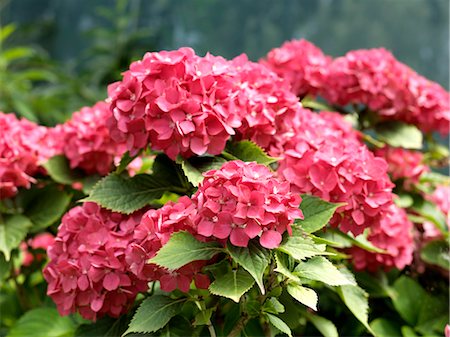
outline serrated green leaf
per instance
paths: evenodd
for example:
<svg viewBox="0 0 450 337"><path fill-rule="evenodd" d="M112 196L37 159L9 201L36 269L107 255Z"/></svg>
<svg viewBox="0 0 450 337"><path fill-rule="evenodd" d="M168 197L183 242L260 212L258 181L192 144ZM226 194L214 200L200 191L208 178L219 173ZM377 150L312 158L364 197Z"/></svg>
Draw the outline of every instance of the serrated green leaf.
<svg viewBox="0 0 450 337"><path fill-rule="evenodd" d="M423 142L423 136L420 130L416 126L397 121L386 121L376 125L375 130L379 138L383 141L392 146L397 147L402 147L408 149L421 149Z"/></svg>
<svg viewBox="0 0 450 337"><path fill-rule="evenodd" d="M423 303L424 299L428 296L424 289L414 280L405 276L402 276L396 280L393 286L395 292L392 298L393 303L395 308L402 318L411 325L415 325L418 320L419 310L416 308L420 308Z"/></svg>
<svg viewBox="0 0 450 337"><path fill-rule="evenodd" d="M203 173L214 169L220 169L221 167L226 161L225 159L218 157L195 157L188 160L181 160L181 166L186 177L194 186L197 186L204 180Z"/></svg>
<svg viewBox="0 0 450 337"><path fill-rule="evenodd" d="M448 229L447 222L446 218L442 211L433 203L429 201L422 198L416 198L413 205L411 209L427 220L435 224L438 229L443 233L448 233Z"/></svg>
<svg viewBox="0 0 450 337"><path fill-rule="evenodd" d="M336 210L336 209L345 204L337 204L328 202L317 197L304 194L306 195L302 195L302 201L300 207L302 211L304 216L304 220L296 220L296 224L300 225L303 230L308 233L312 233L326 226Z"/></svg>
<svg viewBox="0 0 450 337"><path fill-rule="evenodd" d="M378 318L376 319L370 323L370 326L375 333L376 337L392 337L396 336L400 337L401 335L401 331L400 327L397 322L390 321L384 318Z"/></svg>
<svg viewBox="0 0 450 337"><path fill-rule="evenodd" d="M3 216L3 220L0 219L0 251L4 253L5 258L6 262L10 260L10 255L11 251L19 246L20 242L24 240L27 234L28 229L32 226L31 220L25 216L17 214L15 215L7 216Z"/></svg>
<svg viewBox="0 0 450 337"><path fill-rule="evenodd" d="M310 308L316 311L317 311L318 296L316 292L312 289L305 287L302 286L298 284L294 284L290 283L292 284L288 284L287 289L288 293L294 298L301 303Z"/></svg>
<svg viewBox="0 0 450 337"><path fill-rule="evenodd" d="M318 255L328 255L329 253L325 252L326 245L322 244L316 244L311 238L307 236L298 235L294 235L289 237L281 243L281 245L276 249L287 254L291 256L297 260L304 260L311 257Z"/></svg>
<svg viewBox="0 0 450 337"><path fill-rule="evenodd" d="M119 164L116 169L115 173L118 174L122 173L127 167L138 155L138 154L134 156L130 156L129 151L127 151L122 157Z"/></svg>
<svg viewBox="0 0 450 337"><path fill-rule="evenodd" d="M337 291L343 301L347 307L360 322L372 333L373 332L368 323L368 312L369 308L368 299L368 295L363 289L356 285L344 285L339 287L338 287Z"/></svg>
<svg viewBox="0 0 450 337"><path fill-rule="evenodd" d="M442 240L438 240L436 241L432 241L426 244L422 249L420 253L422 260L430 264L436 265L448 270L450 269L450 255L449 242Z"/></svg>
<svg viewBox="0 0 450 337"><path fill-rule="evenodd" d="M161 180L154 176L145 174L140 174L130 178L121 176L114 174L110 174L98 182L93 188L89 197L82 200L95 202L105 208L114 211L129 214L147 205L153 200L161 198L165 191L170 190L172 186L170 181Z"/></svg>
<svg viewBox="0 0 450 337"><path fill-rule="evenodd" d="M183 299L174 300L162 295L154 295L144 300L136 312L126 331L123 335L124 336L130 333L147 333L154 332L164 327L170 320L173 317L180 311L182 304L186 299L182 298Z"/></svg>
<svg viewBox="0 0 450 337"><path fill-rule="evenodd" d="M276 252L275 255L276 263L276 267L275 271L285 276L289 279L297 283L301 283L300 279L298 276L294 275L292 271L293 267L289 261L289 256L280 252Z"/></svg>
<svg viewBox="0 0 450 337"><path fill-rule="evenodd" d="M85 324L81 324L77 329L75 333L76 337L95 337L99 336L104 337L114 337L121 336L127 328L129 323L127 315L122 315L119 319L106 316L99 319L95 322L90 322ZM142 334L138 337L143 337L146 336ZM130 337L131 335L127 336Z"/></svg>
<svg viewBox="0 0 450 337"><path fill-rule="evenodd" d="M242 295L245 293L254 285L255 281L254 279L248 272L241 268L236 269L238 270L232 270L220 278L215 280L209 287L209 291L213 294L229 298L238 303Z"/></svg>
<svg viewBox="0 0 450 337"><path fill-rule="evenodd" d="M156 256L149 260L149 263L153 263L171 270L175 270L193 261L202 260L209 260L215 255L223 251L217 242L201 242L196 239L189 233L184 231L173 233L172 235L167 243L157 252Z"/></svg>
<svg viewBox="0 0 450 337"><path fill-rule="evenodd" d="M286 334L291 337L292 337L292 333L291 330L287 324L282 320L278 317L274 315L270 314L266 314L267 317L269 322L276 328L282 332Z"/></svg>
<svg viewBox="0 0 450 337"><path fill-rule="evenodd" d="M435 296L427 295L423 300L420 307L417 323L415 327L417 331L425 335L429 334L433 331L438 335L444 331L446 324L448 324L449 313L449 309L448 300L445 296Z"/></svg>
<svg viewBox="0 0 450 337"><path fill-rule="evenodd" d="M264 302L262 309L262 310L267 313L271 313L275 314L282 313L285 311L285 307L283 305L277 298L273 297L272 297L268 299Z"/></svg>
<svg viewBox="0 0 450 337"><path fill-rule="evenodd" d="M187 182L186 178L183 173L180 165L177 164L173 161L165 154L160 154L153 160L152 171L152 176L156 179L163 182L170 183L170 185L178 187L183 187Z"/></svg>
<svg viewBox="0 0 450 337"><path fill-rule="evenodd" d="M62 184L70 185L75 182L81 179L81 176L71 169L68 161L66 157L62 155L58 155L51 158L45 163L44 162L43 166L47 171L48 175L55 181Z"/></svg>
<svg viewBox="0 0 450 337"><path fill-rule="evenodd" d="M213 311L212 307L207 309L203 310L196 314L195 319L193 325L196 326L201 325L205 325L210 324L210 321Z"/></svg>
<svg viewBox="0 0 450 337"><path fill-rule="evenodd" d="M41 336L50 337L69 337L74 336L76 326L72 319L60 316L56 309L52 308L36 308L25 313L14 325L10 330L7 337L43 337Z"/></svg>
<svg viewBox="0 0 450 337"><path fill-rule="evenodd" d="M407 208L413 205L414 201L411 195L407 194L398 194L398 197L394 198L394 201L397 206L403 208Z"/></svg>
<svg viewBox="0 0 450 337"><path fill-rule="evenodd" d="M268 266L270 261L270 255L269 250L263 248L254 242L250 242L248 247L236 247L232 245L228 245L227 249L234 260L252 275L258 285L260 289L262 294L265 294L264 284L263 283L263 275L265 270Z"/></svg>
<svg viewBox="0 0 450 337"><path fill-rule="evenodd" d="M324 337L339 337L339 335L336 327L333 322L323 317L313 314L309 314L308 313L307 318L316 328Z"/></svg>
<svg viewBox="0 0 450 337"><path fill-rule="evenodd" d="M355 237L350 233L344 233L339 230L331 228L327 232L334 234L333 238L336 239L338 236L345 247L356 246L361 248L370 252L381 253L386 253L386 251L375 246L371 242L367 240L368 230L367 230L362 234ZM347 242L347 244L344 243Z"/></svg>
<svg viewBox="0 0 450 337"><path fill-rule="evenodd" d="M36 232L45 228L46 228L56 222L65 212L71 200L71 195L63 191L59 190L54 186L46 186L38 191L35 197L31 201L26 209L25 208L24 214L32 221L33 225L31 229L32 232Z"/></svg>
<svg viewBox="0 0 450 337"><path fill-rule="evenodd" d="M408 326L402 326L401 328L401 332L403 337L417 337L419 336L415 333L414 329Z"/></svg>
<svg viewBox="0 0 450 337"><path fill-rule="evenodd" d="M295 269L294 274L307 279L320 281L324 283L332 286L345 285L355 285L356 283L348 278L345 274L341 273L330 261L325 258L320 256L317 256L312 258L305 262L301 262Z"/></svg>
<svg viewBox="0 0 450 337"><path fill-rule="evenodd" d="M277 159L269 156L265 153L263 149L256 144L248 140L244 140L239 142L229 143L227 147L227 151L233 156L243 161L248 162L252 162L254 161L260 164L269 165L277 161Z"/></svg>

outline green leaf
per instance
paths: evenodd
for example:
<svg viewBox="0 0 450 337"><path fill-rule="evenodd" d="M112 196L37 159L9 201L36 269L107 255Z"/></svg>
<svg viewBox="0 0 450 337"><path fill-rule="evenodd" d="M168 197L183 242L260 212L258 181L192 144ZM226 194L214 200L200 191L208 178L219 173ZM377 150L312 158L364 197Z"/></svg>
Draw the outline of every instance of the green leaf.
<svg viewBox="0 0 450 337"><path fill-rule="evenodd" d="M416 198L414 203L411 209L417 213L424 218L435 224L438 229L443 233L447 233L448 231L447 221L445 216L442 211L440 211L438 207L433 203L422 198Z"/></svg>
<svg viewBox="0 0 450 337"><path fill-rule="evenodd" d="M300 207L302 211L304 216L304 220L297 220L296 223L300 225L303 230L308 233L312 233L326 226L336 210L336 209L345 204L337 204L328 202L321 199L317 197L304 194L306 195L302 195L302 201Z"/></svg>
<svg viewBox="0 0 450 337"><path fill-rule="evenodd" d="M129 151L127 151L122 157L120 161L119 165L116 169L115 173L117 174L121 174L127 167L138 155L138 154L134 156L130 156Z"/></svg>
<svg viewBox="0 0 450 337"><path fill-rule="evenodd" d="M401 332L403 337L417 337L419 336L415 333L414 329L408 326L402 326L401 328Z"/></svg>
<svg viewBox="0 0 450 337"><path fill-rule="evenodd" d="M93 188L89 197L82 200L85 201L93 201L105 208L114 211L129 214L147 205L153 200L161 198L165 191L170 190L172 186L168 181L162 180L152 175L142 174L137 175L131 178L121 176L114 174L110 174L98 182Z"/></svg>
<svg viewBox="0 0 450 337"><path fill-rule="evenodd" d="M292 337L292 333L291 330L287 324L282 320L278 317L274 315L270 314L266 314L267 317L269 322L276 328L287 335Z"/></svg>
<svg viewBox="0 0 450 337"><path fill-rule="evenodd" d="M277 298L273 297L272 297L268 299L264 302L262 309L262 310L267 313L271 313L275 314L282 313L285 311L285 307L283 305Z"/></svg>
<svg viewBox="0 0 450 337"><path fill-rule="evenodd" d="M437 335L441 334L444 329L446 324L448 324L449 310L448 299L444 296L435 296L427 295L423 300L420 307L418 319L415 329L425 335L430 334L433 330Z"/></svg>
<svg viewBox="0 0 450 337"><path fill-rule="evenodd" d="M67 337L74 336L75 329L76 327L74 321L68 317L61 317L55 308L36 308L25 313L14 325L10 330L7 337L43 337L41 336L50 337Z"/></svg>
<svg viewBox="0 0 450 337"><path fill-rule="evenodd" d="M320 111L335 111L335 109L331 106L327 104L317 101L312 97L308 96L305 96L301 101L302 106L305 108L307 108Z"/></svg>
<svg viewBox="0 0 450 337"><path fill-rule="evenodd" d="M426 262L430 264L436 265L448 270L450 269L450 259L449 242L442 240L438 241L433 241L426 244L422 249L420 253L421 259Z"/></svg>
<svg viewBox="0 0 450 337"><path fill-rule="evenodd" d="M400 337L402 335L401 332L400 326L396 322L390 321L384 318L378 318L376 319L370 323L370 326L375 333L376 337L392 337L396 336Z"/></svg>
<svg viewBox="0 0 450 337"><path fill-rule="evenodd" d="M373 333L368 323L368 312L369 308L368 299L368 295L363 289L356 285L344 285L337 289L338 293L343 301L347 307L353 314L369 331L369 332Z"/></svg>
<svg viewBox="0 0 450 337"><path fill-rule="evenodd" d="M166 182L170 182L170 185L178 187L184 187L188 183L182 171L181 166L172 161L167 155L163 154L159 154L155 159L152 166L152 175L155 179Z"/></svg>
<svg viewBox="0 0 450 337"><path fill-rule="evenodd" d="M414 201L411 195L407 194L398 194L398 197L394 198L394 201L397 206L403 208L408 208L412 206Z"/></svg>
<svg viewBox="0 0 450 337"><path fill-rule="evenodd" d="M123 315L119 319L106 316L99 319L95 322L91 322L78 326L78 327L75 333L75 337L92 337L96 336L107 337L114 337L121 336L127 328L129 323L127 315ZM141 334L140 337L144 337L146 335Z"/></svg>
<svg viewBox="0 0 450 337"><path fill-rule="evenodd" d="M263 281L263 275L265 270L268 266L270 261L270 257L269 250L263 248L251 241L247 248L241 247L236 247L232 245L227 246L229 252L232 258L240 265L252 275L258 285L263 295L265 292Z"/></svg>
<svg viewBox="0 0 450 337"><path fill-rule="evenodd" d="M411 325L414 326L418 320L419 310L416 310L421 307L425 298L428 296L424 289L414 280L405 276L402 276L396 280L393 286L395 293L392 299L395 308L403 319Z"/></svg>
<svg viewBox="0 0 450 337"><path fill-rule="evenodd" d="M181 160L181 166L186 177L194 186L197 186L204 180L203 173L214 169L220 169L221 167L226 161L225 159L218 157L206 157L195 157L191 159L187 160Z"/></svg>
<svg viewBox="0 0 450 337"><path fill-rule="evenodd" d="M302 262L295 268L294 273L302 278L307 278L312 280L316 280L332 286L345 285L355 285L356 283L338 270L330 261L325 258L320 256L316 256L305 262Z"/></svg>
<svg viewBox="0 0 450 337"><path fill-rule="evenodd" d="M307 318L316 328L324 337L339 337L339 335L336 327L333 322L323 317L317 315L311 314L307 314Z"/></svg>
<svg viewBox="0 0 450 337"><path fill-rule="evenodd" d="M209 260L215 255L223 251L217 242L201 242L196 239L189 233L184 231L173 233L169 240L157 253L155 257L151 258L148 262L173 270L177 269L193 261L202 260Z"/></svg>
<svg viewBox="0 0 450 337"><path fill-rule="evenodd" d="M266 166L271 164L277 161L277 159L269 156L265 153L263 149L256 144L251 141L247 140L242 140L244 141L229 143L227 147L227 151L233 156L243 161L248 162L252 162L254 161L260 164L266 165Z"/></svg>
<svg viewBox="0 0 450 337"><path fill-rule="evenodd" d="M24 240L27 234L28 229L33 225L30 219L22 215L17 214L10 216L3 216L3 220L0 219L0 239L0 251L4 253L6 262L10 260L10 255L11 251L19 246L20 242Z"/></svg>
<svg viewBox="0 0 450 337"><path fill-rule="evenodd" d="M154 332L164 327L170 320L173 317L180 312L182 304L186 299L173 300L166 296L160 295L154 295L144 300L136 312L126 331L123 335L124 336L130 333L147 333Z"/></svg>
<svg viewBox="0 0 450 337"><path fill-rule="evenodd" d="M326 255L330 253L325 252L326 245L322 244L316 244L310 237L306 236L296 235L288 236L286 240L282 242L280 246L276 249L287 254L291 256L297 260L304 260L311 257L318 255Z"/></svg>
<svg viewBox="0 0 450 337"><path fill-rule="evenodd" d="M32 232L36 232L45 228L46 228L56 222L65 212L71 200L71 195L58 189L54 186L47 186L36 191L36 196L31 201L23 213L34 223L31 229Z"/></svg>
<svg viewBox="0 0 450 337"><path fill-rule="evenodd" d="M207 309L203 310L196 314L195 319L193 325L197 326L200 325L206 325L210 324L210 321L213 311L212 307Z"/></svg>
<svg viewBox="0 0 450 337"><path fill-rule="evenodd" d="M423 137L421 132L416 126L407 124L397 121L386 121L388 122L383 122L376 125L375 130L379 138L383 141L392 146L397 147L402 147L408 149L422 149Z"/></svg>
<svg viewBox="0 0 450 337"><path fill-rule="evenodd" d="M298 284L294 284L290 283L292 284L288 284L287 289L288 293L294 298L301 303L310 308L316 311L317 311L318 296L316 292L312 289L305 287L302 286Z"/></svg>
<svg viewBox="0 0 450 337"><path fill-rule="evenodd" d="M293 267L293 263L290 263L289 259L293 259L288 255L284 254L280 252L276 252L275 255L276 263L276 267L275 271L285 276L289 279L297 283L301 283L300 278L296 275L294 275L292 271Z"/></svg>
<svg viewBox="0 0 450 337"><path fill-rule="evenodd" d="M4 254L1 254L0 252L0 285L1 285L3 280L8 276L11 270L10 266L10 262L6 261Z"/></svg>
<svg viewBox="0 0 450 337"><path fill-rule="evenodd" d="M209 291L213 294L229 298L238 303L242 295L245 293L254 285L255 281L251 275L243 269L239 268L236 270L232 270L220 278L215 280L209 287Z"/></svg>
<svg viewBox="0 0 450 337"><path fill-rule="evenodd" d="M367 240L368 230L366 229L364 233L355 237L350 233L344 233L339 230L335 229L329 229L327 232L333 233L335 236L332 238L340 237L341 242L346 242L349 244L345 244L345 247L356 246L361 248L370 252L382 253L386 253L386 251L375 246L371 242Z"/></svg>
<svg viewBox="0 0 450 337"><path fill-rule="evenodd" d="M76 173L71 169L68 161L66 157L62 155L58 155L51 158L45 163L44 162L43 166L47 171L48 175L55 181L63 184L70 185L75 182L81 179L81 176Z"/></svg>
<svg viewBox="0 0 450 337"><path fill-rule="evenodd" d="M420 184L421 183L432 183L438 185L450 185L450 177L436 172L423 172L419 179Z"/></svg>

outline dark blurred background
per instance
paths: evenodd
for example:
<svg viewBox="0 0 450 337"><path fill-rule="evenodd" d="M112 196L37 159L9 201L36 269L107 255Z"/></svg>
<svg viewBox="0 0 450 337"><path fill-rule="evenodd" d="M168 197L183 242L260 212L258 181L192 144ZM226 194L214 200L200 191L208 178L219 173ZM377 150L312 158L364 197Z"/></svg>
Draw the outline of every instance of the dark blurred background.
<svg viewBox="0 0 450 337"><path fill-rule="evenodd" d="M0 0L2 32L0 36L0 110L13 111L42 123L50 125L65 119L82 105L92 104L106 96L105 85L118 79L131 61L142 57L145 51L177 48L183 46L192 46L200 55L208 51L229 58L246 52L252 60L257 60L273 48L290 39L305 37L331 56L341 56L351 49L384 47L392 51L397 58L425 76L449 89L449 0L204 0Z"/></svg>

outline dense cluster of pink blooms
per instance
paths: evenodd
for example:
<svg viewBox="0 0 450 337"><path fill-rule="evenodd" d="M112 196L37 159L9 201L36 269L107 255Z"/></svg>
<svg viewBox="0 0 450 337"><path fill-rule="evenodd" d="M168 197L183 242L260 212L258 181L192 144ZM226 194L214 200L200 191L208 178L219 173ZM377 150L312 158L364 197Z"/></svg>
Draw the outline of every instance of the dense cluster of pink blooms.
<svg viewBox="0 0 450 337"><path fill-rule="evenodd" d="M0 199L9 198L15 196L19 187L29 188L36 180L32 177L40 172L40 165L44 163L47 159L54 155L57 151L46 127L37 125L25 119L17 119L14 114L7 114L0 112Z"/></svg>
<svg viewBox="0 0 450 337"><path fill-rule="evenodd" d="M102 209L94 203L89 202L71 209L63 218L54 244L49 247L48 254L50 261L43 272L48 285L47 294L54 300L61 315L65 315L77 311L85 318L93 320L105 314L116 317L127 311L138 293L147 290L147 282L138 278L127 268L126 255L128 246L133 239L134 232L141 219L142 213L138 213L128 216Z"/></svg>
<svg viewBox="0 0 450 337"><path fill-rule="evenodd" d="M280 162L278 170L279 175L291 183L294 191L301 193L310 193L329 201L338 203L342 202L346 204L338 208L336 215L332 218L331 223L345 232L351 232L356 235L361 234L365 228L372 227L379 223L385 211L392 202L392 195L391 190L393 186L387 174L387 165L384 159L376 157L358 139L358 134L352 132L345 120L337 114L327 113L316 114L304 108L300 115L302 127L298 129L294 137L284 145L285 150L284 157Z"/></svg>
<svg viewBox="0 0 450 337"><path fill-rule="evenodd" d="M71 119L67 122L54 128L54 137L59 138L59 142L63 145L62 151L69 161L71 168L80 168L88 174L94 174L107 175L111 170L115 157L120 156L126 151L125 144L117 143L110 137L109 130L106 125L106 122L111 115L108 104L104 102L98 102L92 107L84 107L79 111L74 113Z"/></svg>
<svg viewBox="0 0 450 337"><path fill-rule="evenodd" d="M392 203L387 211L385 211L381 219L375 226L371 227L368 239L372 244L378 248L385 250L385 253L374 253L355 246L349 249L353 259L353 263L356 269L361 270L365 269L374 272L380 267L386 270L394 268L402 269L412 262L414 246L412 234L413 225L408 219L405 211Z"/></svg>
<svg viewBox="0 0 450 337"><path fill-rule="evenodd" d="M241 247L246 247L250 239L259 237L259 241L262 246L269 249L278 247L281 242L282 234L286 231L291 232L291 226L295 219L304 218L299 208L301 200L299 194L291 193L289 183L278 181L266 166L252 162L247 164L241 161L232 161L224 164L219 170L212 170L204 173L205 178L194 195L192 200L196 203L198 213L194 220L198 233L206 237L214 237L220 239L230 239L231 244Z"/></svg>
<svg viewBox="0 0 450 337"><path fill-rule="evenodd" d="M440 86L419 75L398 60L387 50L381 48L377 49L351 51L344 56L337 58L330 64L327 78L321 93L329 102L343 106L350 103L363 104L380 115L383 119L398 120L417 125L424 132L438 131L444 134L448 134L450 125L450 95Z"/></svg>
<svg viewBox="0 0 450 337"><path fill-rule="evenodd" d="M233 95L238 85L233 74L232 68L228 67L229 62L222 58L209 55L198 57L191 48L182 48L175 51L165 51L146 54L142 60L132 63L129 70L124 75L123 80L110 85L108 89L109 98L113 115L109 122L112 137L118 142L125 141L132 155L150 143L153 149L162 150L173 160L180 154L185 157L207 153L218 154L224 149L226 141L235 133L234 128L240 126L240 119L234 106Z"/></svg>
<svg viewBox="0 0 450 337"><path fill-rule="evenodd" d="M317 47L310 42L302 39L303 40L294 40L286 42L280 47L272 50L268 53L266 60L260 60L261 63L267 66L281 77L287 80L291 84L293 92L298 96L302 97L308 94L315 95L322 90L325 81L327 77L329 65L331 62L331 58L327 56Z"/></svg>
<svg viewBox="0 0 450 337"><path fill-rule="evenodd" d="M55 237L49 233L45 232L36 235L36 236L26 241L22 242L19 247L22 255L22 266L29 266L35 261L40 261L45 258L45 254L41 253L33 254L33 251L39 249L46 250L54 243Z"/></svg>
<svg viewBox="0 0 450 337"><path fill-rule="evenodd" d="M173 233L181 230L196 234L193 218L196 213L196 206L189 197L181 197L177 203L169 202L162 207L156 210L152 209L145 213L140 223L136 228L133 237L133 241L127 250L127 254L126 261L131 271L140 279L150 281L159 280L162 290L170 292L178 288L182 291L187 292L193 279L198 288L205 289L209 287L209 279L207 275L201 273L201 269L205 265L205 261L195 261L184 266L177 270L170 271L159 267L153 264L146 263L150 258L154 257L159 250L169 239Z"/></svg>
<svg viewBox="0 0 450 337"><path fill-rule="evenodd" d="M404 189L410 189L411 184L418 183L420 176L424 173L430 170L428 166L423 163L423 155L421 152L407 149L386 146L383 148L375 150L375 155L384 158L388 164L388 171L393 181L402 180Z"/></svg>

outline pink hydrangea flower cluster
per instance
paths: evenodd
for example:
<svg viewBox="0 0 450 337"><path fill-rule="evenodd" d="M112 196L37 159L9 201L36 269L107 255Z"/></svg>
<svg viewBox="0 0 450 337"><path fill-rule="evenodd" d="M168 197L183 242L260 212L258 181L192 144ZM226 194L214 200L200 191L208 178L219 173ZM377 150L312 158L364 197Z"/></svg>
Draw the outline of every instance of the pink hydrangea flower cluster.
<svg viewBox="0 0 450 337"><path fill-rule="evenodd" d="M182 48L178 50L147 53L142 60L132 63L129 70L124 73L123 80L110 85L108 89L109 98L113 115L109 122L112 138L120 142L125 141L132 155L150 143L153 149L164 151L173 160L180 154L184 157L206 154L218 154L224 149L226 141L234 134L234 128L240 126L240 119L234 107L233 97L237 84L231 68L225 59L207 54L205 57L198 57L191 48Z"/></svg>
<svg viewBox="0 0 450 337"><path fill-rule="evenodd" d="M381 48L377 49L351 51L343 57L336 58L329 66L329 74L321 92L328 101L335 104L344 105L351 103L367 105L371 110L375 111L384 119L398 120L417 125L424 132L438 131L448 135L450 126L450 97L448 92L437 84L427 80L399 61L387 50Z"/></svg>
<svg viewBox="0 0 450 337"><path fill-rule="evenodd" d="M127 249L126 261L130 269L138 278L148 281L160 280L161 290L169 292L178 289L184 292L188 292L193 279L198 289L207 289L210 282L208 276L201 273L201 269L206 263L206 261L195 261L176 270L170 271L152 264L146 263L150 258L154 257L161 247L165 245L173 233L179 231L184 230L196 235L195 227L193 222L193 218L196 213L196 207L190 198L184 196L179 199L177 203L169 202L162 207L156 210L152 209L145 213L140 223L136 228L133 237L133 241ZM205 239L197 236L200 239Z"/></svg>
<svg viewBox="0 0 450 337"><path fill-rule="evenodd" d="M0 112L0 199L13 197L18 191L19 187L30 188L31 184L37 181L32 177L40 172L39 166L57 152L49 137L48 128L37 125L25 119L17 119L14 114L7 114Z"/></svg>
<svg viewBox="0 0 450 337"><path fill-rule="evenodd" d="M375 246L386 251L386 253L376 253L368 251L358 247L353 247L348 250L352 256L354 265L357 270L361 270L365 269L374 272L380 267L387 271L393 268L402 269L411 263L413 259L414 244L412 234L413 225L408 219L405 211L391 203L388 210L384 212L380 222L371 228L367 239Z"/></svg>
<svg viewBox="0 0 450 337"><path fill-rule="evenodd" d="M428 200L436 204L438 207L444 214L446 218L449 229L450 231L450 186L441 185L437 187L431 195L427 196ZM434 224L430 222L423 222L423 228L424 232L423 234L425 239L436 239L442 237L442 233L438 230Z"/></svg>
<svg viewBox="0 0 450 337"><path fill-rule="evenodd" d="M361 234L365 228L375 226L381 220L383 212L387 209L392 202L392 195L391 190L393 186L387 174L387 164L384 159L376 157L358 139L358 134L351 132L343 118L335 114L332 118L330 113L316 114L304 108L299 116L302 121L302 127L298 129L296 135L285 146L284 158L279 162L278 174L292 184L294 192L309 193L335 203L347 203L339 208L331 221L332 225L339 226L344 233L349 231L356 235ZM342 122L337 123L340 117ZM334 124L327 121L333 120Z"/></svg>
<svg viewBox="0 0 450 337"><path fill-rule="evenodd" d="M299 40L294 40L286 42L280 47L272 50L268 53L266 60L259 61L267 66L275 72L282 78L286 79L292 85L292 91L298 96L302 97L309 94L316 95L322 88L328 72L328 67L331 62L331 58L325 55L320 49L310 42L303 39Z"/></svg>
<svg viewBox="0 0 450 337"><path fill-rule="evenodd" d="M408 190L411 186L411 184L418 183L420 177L424 172L429 172L430 168L423 163L423 155L421 152L400 148L385 146L384 148L375 150L375 155L385 159L388 164L388 172L393 180L403 180L403 187Z"/></svg>
<svg viewBox="0 0 450 337"><path fill-rule="evenodd" d="M291 92L289 83L279 77L272 71L268 68L260 64L249 62L245 55L241 55L232 61L239 74L240 87L236 101L236 106L239 108L242 125L237 129L236 139L247 139L253 141L266 150L271 151L272 154L282 152L280 146L286 138L290 138L297 126L295 117L298 111L301 107L297 97Z"/></svg>
<svg viewBox="0 0 450 337"><path fill-rule="evenodd" d="M115 213L102 209L95 203L89 202L72 209L64 215L54 244L47 251L50 261L43 271L44 277L48 283L47 294L54 300L61 315L65 315L77 311L86 319L94 320L105 314L116 317L127 311L138 293L147 290L147 282L136 277L128 268L126 260L126 252L133 238L134 232L141 219L142 213L136 213L130 216Z"/></svg>
<svg viewBox="0 0 450 337"><path fill-rule="evenodd" d="M226 162L219 170L212 170L204 173L205 178L194 195L193 200L197 208L197 214L194 219L198 234L208 237L214 237L218 239L230 239L231 244L241 247L246 247L250 239L259 237L259 241L262 246L269 249L278 247L282 239L282 234L286 231L291 232L291 226L295 219L304 218L299 207L301 200L300 195L290 192L290 183L278 181L267 167L253 162L247 163L240 161Z"/></svg>
<svg viewBox="0 0 450 337"><path fill-rule="evenodd" d="M83 170L88 174L95 174L106 175L110 172L116 156L120 156L126 151L125 144L117 143L111 138L106 122L111 115L108 104L104 102L100 101L92 107L84 107L79 111L74 113L71 119L67 122L54 128L54 137L58 138L63 145L62 151L69 161L71 168L79 168Z"/></svg>
<svg viewBox="0 0 450 337"><path fill-rule="evenodd" d="M53 235L49 233L45 232L46 233L41 233L32 238L25 242L21 242L19 247L21 252L23 256L22 261L22 266L30 266L35 260L40 261L45 258L45 254L39 253L34 255L29 249L35 250L40 249L46 250L54 243L55 239Z"/></svg>

